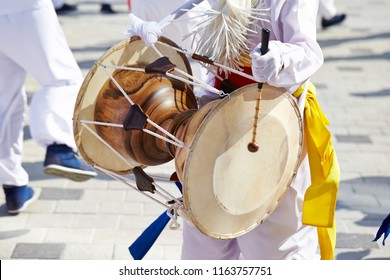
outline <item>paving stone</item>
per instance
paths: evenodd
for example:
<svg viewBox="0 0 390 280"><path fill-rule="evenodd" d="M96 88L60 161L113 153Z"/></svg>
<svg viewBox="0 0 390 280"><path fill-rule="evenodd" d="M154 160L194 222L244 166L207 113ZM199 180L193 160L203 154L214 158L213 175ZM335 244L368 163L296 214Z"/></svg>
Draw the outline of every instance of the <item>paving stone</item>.
<svg viewBox="0 0 390 280"><path fill-rule="evenodd" d="M17 229L22 228L26 228L26 222L29 215L9 215L7 212L5 205L3 205L0 210L1 211L0 218L0 231Z"/></svg>
<svg viewBox="0 0 390 280"><path fill-rule="evenodd" d="M101 215L95 214L96 215L90 214L78 214L80 215L75 215L72 223L72 227L77 228L117 228L119 224L119 218L117 215L105 214L99 214Z"/></svg>
<svg viewBox="0 0 390 280"><path fill-rule="evenodd" d="M26 211L26 212L31 213L53 213L55 210L57 206L57 201L47 200L41 200L39 199L30 205Z"/></svg>
<svg viewBox="0 0 390 280"><path fill-rule="evenodd" d="M374 250L372 249L350 249L352 248L347 249L341 248L343 249L336 249L335 252L335 259L338 260L362 260L371 255Z"/></svg>
<svg viewBox="0 0 390 280"><path fill-rule="evenodd" d="M102 190L92 189L88 189L84 191L83 199L86 200L93 200L97 201L99 200L111 202L114 201L125 201L126 195L126 191L124 190Z"/></svg>
<svg viewBox="0 0 390 280"><path fill-rule="evenodd" d="M0 240L6 240L15 238L21 236L23 236L29 233L31 231L28 229L21 229L7 230L3 230L3 228L1 232L0 230Z"/></svg>
<svg viewBox="0 0 390 280"><path fill-rule="evenodd" d="M373 236L368 234L364 234L344 233L338 233L337 236L336 248L349 248L356 249L363 248L368 249L373 248L377 249L378 248L378 244L374 242L372 242L373 238Z"/></svg>
<svg viewBox="0 0 390 280"><path fill-rule="evenodd" d="M55 213L76 213L80 214L91 213L97 213L99 206L99 201L92 201L94 200L87 201L83 201L79 200L81 201L58 201L57 206L55 210Z"/></svg>
<svg viewBox="0 0 390 280"><path fill-rule="evenodd" d="M98 213L105 214L125 214L123 215L130 214L141 214L143 209L143 204L141 203L134 203L118 201L109 202L103 201L100 205L98 212Z"/></svg>
<svg viewBox="0 0 390 280"><path fill-rule="evenodd" d="M369 135L343 135L337 134L339 135L335 135L337 141L341 142L345 142L362 143L372 143L372 142Z"/></svg>
<svg viewBox="0 0 390 280"><path fill-rule="evenodd" d="M0 245L1 248L0 253L0 260L9 260L11 258L12 252L13 252L16 245L15 243L10 242L8 243L4 243Z"/></svg>
<svg viewBox="0 0 390 280"><path fill-rule="evenodd" d="M166 260L180 260L181 258L181 246L179 245L167 245L163 247L163 259Z"/></svg>
<svg viewBox="0 0 390 280"><path fill-rule="evenodd" d="M45 241L47 243L91 243L93 237L93 233L94 229L90 229L68 228L51 228L53 229L48 229L46 234Z"/></svg>
<svg viewBox="0 0 390 280"><path fill-rule="evenodd" d="M138 215L121 215L120 217L119 224L119 228L122 229L126 229L130 230L134 229L138 229L142 230L147 228L157 217L153 215L152 216Z"/></svg>
<svg viewBox="0 0 390 280"><path fill-rule="evenodd" d="M43 244L29 243L18 243L15 248L11 256L12 259L59 259L65 247L65 244L47 243Z"/></svg>
<svg viewBox="0 0 390 280"><path fill-rule="evenodd" d="M100 244L108 244L123 243L123 244L127 242L128 245L132 244L135 240L131 235L129 231L124 229L121 230L117 229L96 229L94 230L93 239L93 243Z"/></svg>
<svg viewBox="0 0 390 280"><path fill-rule="evenodd" d="M68 260L108 260L112 259L114 250L114 244L70 244L72 243L66 245L59 259Z"/></svg>
<svg viewBox="0 0 390 280"><path fill-rule="evenodd" d="M49 213L45 214L47 213L40 214L42 213L37 213L34 215L30 215L27 220L26 225L29 228L67 228L70 226L73 219L73 214L67 214Z"/></svg>
<svg viewBox="0 0 390 280"><path fill-rule="evenodd" d="M2 230L2 237L5 239L0 239L0 246L1 248L1 244L10 242L17 243L42 243L44 240L46 233L47 230L43 228L28 228L25 227L21 228L15 228L11 230Z"/></svg>
<svg viewBox="0 0 390 280"><path fill-rule="evenodd" d="M71 189L65 188L67 189L59 188L43 188L41 193L39 199L44 200L80 200L84 192L84 190L80 189Z"/></svg>
<svg viewBox="0 0 390 280"><path fill-rule="evenodd" d="M128 243L120 243L116 242L114 249L113 259L116 260L133 260L128 248L130 244Z"/></svg>

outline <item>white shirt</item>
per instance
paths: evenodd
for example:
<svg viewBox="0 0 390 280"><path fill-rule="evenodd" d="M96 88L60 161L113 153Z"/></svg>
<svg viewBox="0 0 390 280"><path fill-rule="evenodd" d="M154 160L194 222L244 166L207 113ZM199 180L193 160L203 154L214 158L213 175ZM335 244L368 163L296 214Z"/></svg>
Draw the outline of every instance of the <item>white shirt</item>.
<svg viewBox="0 0 390 280"><path fill-rule="evenodd" d="M316 20L319 1L315 0L263 0L266 7L272 7L269 17L269 22L264 20L257 22L254 28L258 33L249 38L256 44L249 47L251 50L261 42L261 29L266 28L270 29L270 40L276 40L281 52L284 66L279 75L274 79L268 81L269 84L278 87L284 87L288 92L292 93L315 73L323 65L323 55L320 47L316 39Z"/></svg>
<svg viewBox="0 0 390 280"><path fill-rule="evenodd" d="M276 87L282 87L292 93L313 75L323 64L323 55L320 47L316 39L316 22L319 0L260 0L261 4L270 11L265 18L254 23L249 29L256 31L248 36L249 44L249 51L252 51L261 41L262 28L266 28L270 30L270 40L274 40L279 48L282 55L283 67L278 76L274 79L268 80L268 83ZM213 95L202 90L197 96L204 98L213 97ZM219 0L209 1L213 4Z"/></svg>
<svg viewBox="0 0 390 280"><path fill-rule="evenodd" d="M48 4L52 4L50 0L0 0L0 15L3 15L15 13L36 9L40 7L44 6Z"/></svg>

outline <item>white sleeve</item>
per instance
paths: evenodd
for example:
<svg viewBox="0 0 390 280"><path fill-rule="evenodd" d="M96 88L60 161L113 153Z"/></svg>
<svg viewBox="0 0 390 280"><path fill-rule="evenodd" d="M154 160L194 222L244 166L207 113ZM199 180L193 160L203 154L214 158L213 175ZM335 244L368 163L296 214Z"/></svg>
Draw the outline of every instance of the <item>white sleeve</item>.
<svg viewBox="0 0 390 280"><path fill-rule="evenodd" d="M283 65L282 69L277 77L267 82L274 86L286 88L289 92L293 92L316 72L320 68L323 63L323 55L320 47L316 40L316 24L318 5L318 1L312 0L289 0L284 2L280 6L271 13L271 26L274 37L282 55Z"/></svg>

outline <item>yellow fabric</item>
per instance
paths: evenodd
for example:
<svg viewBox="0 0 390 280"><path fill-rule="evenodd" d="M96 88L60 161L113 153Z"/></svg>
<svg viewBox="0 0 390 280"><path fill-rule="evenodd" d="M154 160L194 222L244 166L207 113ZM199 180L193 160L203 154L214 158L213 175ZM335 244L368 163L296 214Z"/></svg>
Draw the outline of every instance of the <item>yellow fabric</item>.
<svg viewBox="0 0 390 280"><path fill-rule="evenodd" d="M336 234L335 221L332 227L327 228L323 227L317 227L317 232L319 243L321 258L321 260L333 260L334 258L334 254L336 243Z"/></svg>
<svg viewBox="0 0 390 280"><path fill-rule="evenodd" d="M245 53L242 53L241 56L242 57L241 62L243 67L250 67L252 66L251 62L251 58L249 54Z"/></svg>
<svg viewBox="0 0 390 280"><path fill-rule="evenodd" d="M304 113L306 143L311 173L311 185L308 189L305 194L303 206L303 224L317 227L319 241L321 254L321 259L334 259L334 252L336 240L336 234L335 213L340 173L338 161L331 140L331 134L327 128L329 122L319 106L316 96L316 89L314 85L309 83L305 104ZM299 97L303 90L303 86L292 95Z"/></svg>

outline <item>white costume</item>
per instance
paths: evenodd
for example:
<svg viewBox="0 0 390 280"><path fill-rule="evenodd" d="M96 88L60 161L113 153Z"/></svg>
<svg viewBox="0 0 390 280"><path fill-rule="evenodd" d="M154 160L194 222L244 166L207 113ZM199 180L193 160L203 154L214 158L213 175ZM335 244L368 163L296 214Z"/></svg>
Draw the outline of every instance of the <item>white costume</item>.
<svg viewBox="0 0 390 280"><path fill-rule="evenodd" d="M276 87L284 88L292 94L304 85L315 72L319 69L323 62L322 52L316 40L316 21L319 2L315 0L263 0L264 7L269 9L266 16L253 24L251 29L257 31L249 37L251 43L248 47L251 56L252 72L258 82L266 82ZM182 259L319 259L317 227L302 225L302 212L304 196L311 183L310 170L307 154L288 191L275 211L259 226L243 236L230 240L219 240L208 237L191 225L184 223L183 236ZM143 24L136 23L129 34L139 34L143 38L154 40L159 35L156 25L147 23ZM269 51L263 55L259 55L258 50L261 39L261 32L263 28L270 29ZM202 96L197 96L208 100L220 98L218 95L201 90ZM297 101L303 114L303 105L307 102L306 97L303 92ZM206 52L198 54L209 56ZM241 4L249 4L242 0ZM206 38L206 43L211 41ZM153 44L150 40L147 44Z"/></svg>
<svg viewBox="0 0 390 280"><path fill-rule="evenodd" d="M72 119L73 111L79 88L83 80L83 76L69 47L58 20L51 0L20 0L18 1L2 1L0 8L0 33L4 39L0 41L0 143L0 183L19 186L28 184L28 175L21 165L22 159L23 135L23 117L26 106L26 96L24 88L24 84L27 73L31 74L43 88L33 96L30 107L30 128L33 139L43 147L54 143L65 144L76 149L73 136Z"/></svg>
<svg viewBox="0 0 390 280"><path fill-rule="evenodd" d="M159 22L171 13L182 5L188 1L184 0L167 0L163 1L159 0L131 0L131 12L135 15L143 20L148 21L154 21ZM198 9L194 7L191 13L191 11L185 14L176 21L170 24L164 28L162 35L172 40L178 45L184 49L190 51L194 49L191 45L192 37L184 40L184 36L188 35L192 30L193 25L196 24L197 20L189 20L191 21L185 20L199 15L193 11ZM210 7L208 1L203 1L200 5L200 7Z"/></svg>
<svg viewBox="0 0 390 280"><path fill-rule="evenodd" d="M319 259L317 231L315 227L302 225L302 205L305 192L310 185L310 170L307 155L298 171L297 176L277 209L259 226L245 235L232 240L216 240L208 237L199 232L195 227L185 224L183 230L183 238L182 259ZM316 18L318 7L318 1L294 0L283 0L279 1L265 0L265 5L270 8L269 22L263 21L257 22L256 27L257 32L254 43L249 50L253 50L261 41L261 28L270 28L270 47L279 48L282 59L283 67L277 76L268 80L269 84L278 87L284 87L288 92L292 93L308 80L319 68L323 62L322 52L316 41Z"/></svg>

